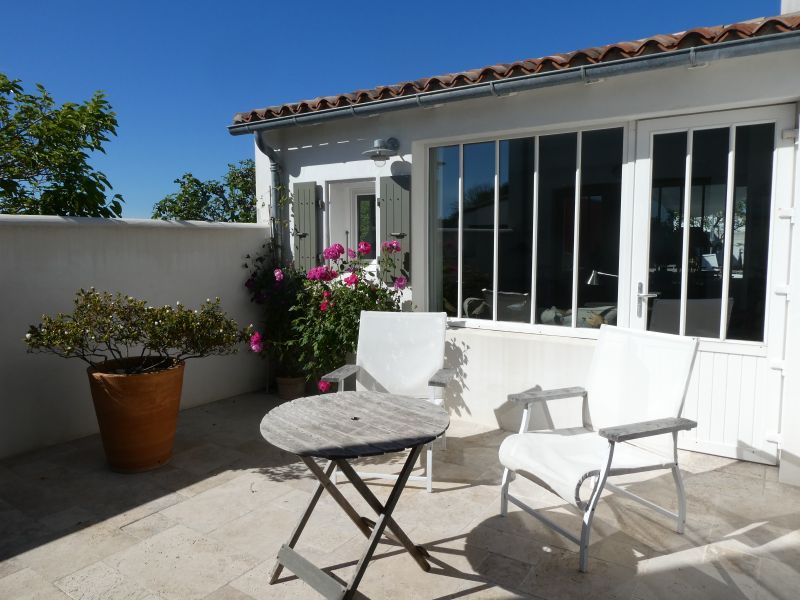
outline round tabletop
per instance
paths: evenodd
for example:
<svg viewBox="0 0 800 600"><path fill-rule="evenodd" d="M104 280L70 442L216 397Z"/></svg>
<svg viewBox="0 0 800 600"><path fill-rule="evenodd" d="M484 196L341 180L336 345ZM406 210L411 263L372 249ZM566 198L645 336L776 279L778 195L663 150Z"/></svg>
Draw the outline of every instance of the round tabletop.
<svg viewBox="0 0 800 600"><path fill-rule="evenodd" d="M424 400L386 393L365 391L346 391L300 398L280 405L266 414L260 425L261 435L272 445L297 455L330 459L346 459L378 455L402 450L430 442L440 436L449 427L449 416L443 408Z"/></svg>

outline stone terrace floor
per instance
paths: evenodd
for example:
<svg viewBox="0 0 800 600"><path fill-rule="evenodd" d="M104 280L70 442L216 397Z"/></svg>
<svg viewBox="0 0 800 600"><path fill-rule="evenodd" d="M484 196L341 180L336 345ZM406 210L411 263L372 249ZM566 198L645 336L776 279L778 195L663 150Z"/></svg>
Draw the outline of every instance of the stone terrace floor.
<svg viewBox="0 0 800 600"><path fill-rule="evenodd" d="M259 436L258 423L275 399L253 393L182 412L173 461L160 469L140 475L116 475L106 469L97 435L0 462L0 598L137 600L176 599L240 600L278 598L316 598L314 591L288 573L273 587L266 582L277 548L285 542L315 483L298 460L267 445ZM358 591L368 598L676 598L681 599L800 598L800 490L777 483L777 469L688 452L681 455L690 507L686 535L675 535L666 519L625 499L609 495L601 504L594 522L589 574L578 573L576 547L516 509L506 518L498 517L500 468L496 449L506 433L482 429L462 421L453 421L446 451L436 450L434 494L409 485L393 515L416 543L427 546L433 570L425 574L397 544L381 543ZM348 578L365 540L330 498L325 495L297 547L300 552L339 578ZM511 485L514 493L547 510L555 520L577 532L579 521L559 499L520 478ZM671 475L630 478L629 490L674 505ZM384 499L389 487L376 481L370 486ZM349 485L339 485L349 499L357 497ZM389 461L397 469L402 455Z"/></svg>

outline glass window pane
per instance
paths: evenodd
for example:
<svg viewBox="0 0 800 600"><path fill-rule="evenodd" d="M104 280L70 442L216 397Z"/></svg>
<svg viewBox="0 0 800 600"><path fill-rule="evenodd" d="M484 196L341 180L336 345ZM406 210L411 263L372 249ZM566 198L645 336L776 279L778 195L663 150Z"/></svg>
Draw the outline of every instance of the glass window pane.
<svg viewBox="0 0 800 600"><path fill-rule="evenodd" d="M734 207L732 229L732 247L727 338L732 339L758 341L764 341L764 332L770 210L772 187L772 169L774 145L774 123L736 127L734 191Z"/></svg>
<svg viewBox="0 0 800 600"><path fill-rule="evenodd" d="M533 198L535 137L500 141L499 172L499 215L497 319L501 321L531 322L531 281ZM490 289L485 300L489 303L493 301Z"/></svg>
<svg viewBox="0 0 800 600"><path fill-rule="evenodd" d="M363 257L371 259L376 258L376 225L375 194L364 194L356 196L358 242L362 241L366 241L370 243L372 247L371 252Z"/></svg>
<svg viewBox="0 0 800 600"><path fill-rule="evenodd" d="M619 128L586 132L582 134L581 153L581 175L578 304L577 327L599 328L604 323L613 325L617 324L620 216L622 175L623 130Z"/></svg>
<svg viewBox="0 0 800 600"><path fill-rule="evenodd" d="M492 306L485 301L486 294L493 288L494 236L495 142L485 142L463 145L463 231L462 282L463 316L470 318L492 319Z"/></svg>
<svg viewBox="0 0 800 600"><path fill-rule="evenodd" d="M430 148L429 158L430 240L429 248L430 282L430 311L445 311L450 316L456 316L458 301L458 276L459 146L454 146Z"/></svg>
<svg viewBox="0 0 800 600"><path fill-rule="evenodd" d="M681 287L683 214L687 141L687 132L654 135L652 149L652 176L650 224L648 292L659 293L659 297L651 301L648 313L648 330L675 334L679 333Z"/></svg>
<svg viewBox="0 0 800 600"><path fill-rule="evenodd" d="M571 326L574 220L577 133L541 136L539 144L539 179L536 280L536 323Z"/></svg>
<svg viewBox="0 0 800 600"><path fill-rule="evenodd" d="M729 128L694 131L692 146L692 181L690 206L686 320L685 335L718 338L720 331L724 238L729 142Z"/></svg>

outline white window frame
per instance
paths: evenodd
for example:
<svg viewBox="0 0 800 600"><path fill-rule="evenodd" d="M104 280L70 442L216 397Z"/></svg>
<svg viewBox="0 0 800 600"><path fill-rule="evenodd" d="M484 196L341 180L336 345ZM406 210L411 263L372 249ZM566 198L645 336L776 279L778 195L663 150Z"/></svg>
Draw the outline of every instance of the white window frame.
<svg viewBox="0 0 800 600"><path fill-rule="evenodd" d="M357 197L361 195L373 195L376 201L375 210L376 227L375 250L376 258L369 261L366 268L373 270L377 268L377 261L380 256L380 205L377 201L379 197L378 181L375 177L370 179L346 180L331 180L325 182L325 210L324 223L323 246L327 247L334 243L341 243L346 246L355 247L359 240L354 237L357 232ZM349 229L351 239L335 239L332 234L331 218L334 210L332 199L333 194L332 187L336 187L347 196L347 205L345 211L345 220Z"/></svg>
<svg viewBox="0 0 800 600"><path fill-rule="evenodd" d="M622 287L628 284L627 267L630 263L627 246L623 246L623 229L630 220L628 201L633 184L633 172L625 166L631 161L629 134L631 123L616 121L578 125L563 125L556 128L540 128L506 134L500 133L488 135L450 139L428 140L423 144L426 199L426 206L429 207L429 154L431 148L446 146L459 146L459 184L458 193L459 213L458 236L458 255L457 316L448 318L450 326L500 331L531 333L564 337L596 339L599 334L598 329L577 327L577 294L578 274L577 263L579 259L580 225L581 143L583 132L610 129L622 129L623 136L621 189L619 273L617 304L618 325L627 325L624 320L627 313L622 310L622 299L627 297L627 290ZM539 175L539 140L541 136L575 133L578 138L576 146L575 203L573 262L572 320L571 326L561 326L536 323L536 275ZM531 321L527 323L496 320L497 313L498 239L497 217L499 210L499 141L535 137L533 209L532 261L531 284ZM462 276L463 244L463 145L493 141L495 145L495 184L494 209L495 219L493 271L494 283L493 287L494 297L492 320L463 317ZM425 210L425 235L427 248L430 224L429 210ZM426 285L425 305L430 306L429 286ZM426 269L430 275L430 265L426 262Z"/></svg>
<svg viewBox="0 0 800 600"><path fill-rule="evenodd" d="M780 187L780 181L787 181L787 169L792 165L792 148L782 142L782 129L792 126L794 105L782 104L761 107L699 113L682 116L647 119L638 121L634 202L639 209L635 215L633 227L639 229L639 249L649 249L650 228L642 225L650 216L650 194L653 138L657 135L680 132L692 132L710 129L729 128L728 178L726 195L725 258L723 265L723 293L720 326L721 333L727 308L727 300L730 272L730 260L732 195L734 191L735 130L741 126L775 123L775 144L773 152L773 163L767 260L767 279L764 318L764 341L733 340L723 337L700 337L701 350L761 356L767 356L771 340L784 337L784 318L777 314L775 275L787 270L788 252L777 251L776 224L782 207L791 207L791 186ZM688 271L686 247L688 243L688 231L684 227L680 329L680 334L684 335ZM635 280L644 282L644 291L648 292L644 266L649 257L631 245L631 274ZM645 328L648 310L643 310L641 318L636 315L636 290L631 286L629 321L632 327ZM691 187L691 135L689 135L686 174L688 178L685 184L689 191ZM688 216L686 208L691 200L689 192L684 195L684 217Z"/></svg>

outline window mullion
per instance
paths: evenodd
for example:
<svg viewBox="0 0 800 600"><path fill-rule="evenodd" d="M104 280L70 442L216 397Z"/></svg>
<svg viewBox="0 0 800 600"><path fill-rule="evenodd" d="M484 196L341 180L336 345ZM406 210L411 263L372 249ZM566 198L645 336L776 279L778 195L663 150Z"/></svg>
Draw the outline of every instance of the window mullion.
<svg viewBox="0 0 800 600"><path fill-rule="evenodd" d="M462 276L463 260L463 188L464 184L463 161L463 144L459 144L459 167L458 190L458 262L457 285L457 317L461 319L463 308Z"/></svg>
<svg viewBox="0 0 800 600"><path fill-rule="evenodd" d="M689 129L687 133L687 145L685 171L683 223L683 230L681 266L681 288L680 311L679 334L685 335L688 289L688 263L689 245L692 179L692 165L693 129Z"/></svg>
<svg viewBox="0 0 800 600"><path fill-rule="evenodd" d="M536 135L534 145L534 163L533 196L532 200L533 204L532 245L531 282L531 313L530 320L531 324L535 324L537 311L536 298L536 290L537 256L538 242L538 223L539 179L539 136Z"/></svg>
<svg viewBox="0 0 800 600"><path fill-rule="evenodd" d="M577 327L578 305L578 292L579 274L578 270L580 235L580 194L581 174L582 132L577 132L576 157L575 185L574 202L573 264L572 279L572 297L571 301L572 311L571 327Z"/></svg>
<svg viewBox="0 0 800 600"><path fill-rule="evenodd" d="M499 260L499 140L495 140L494 183L494 220L493 243L493 292L492 320L497 322L498 316L498 302Z"/></svg>
<svg viewBox="0 0 800 600"><path fill-rule="evenodd" d="M730 278L732 251L732 242L735 182L735 159L736 127L731 125L729 133L729 146L727 172L726 203L724 237L721 308L720 321L720 339L724 340L727 336L727 319L729 300Z"/></svg>

